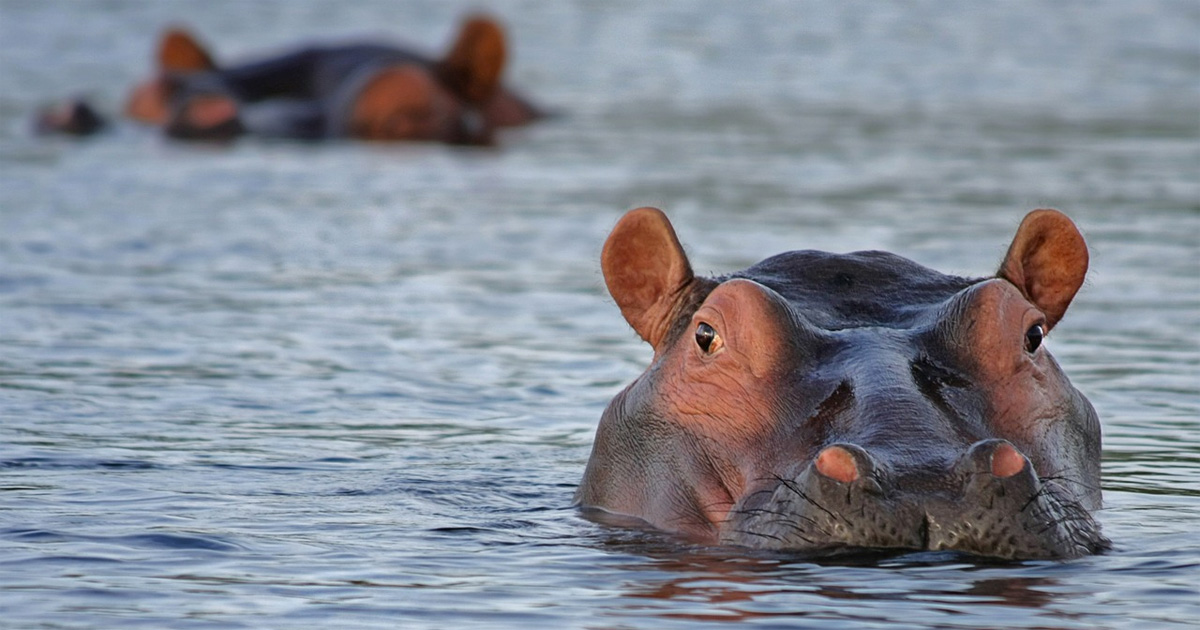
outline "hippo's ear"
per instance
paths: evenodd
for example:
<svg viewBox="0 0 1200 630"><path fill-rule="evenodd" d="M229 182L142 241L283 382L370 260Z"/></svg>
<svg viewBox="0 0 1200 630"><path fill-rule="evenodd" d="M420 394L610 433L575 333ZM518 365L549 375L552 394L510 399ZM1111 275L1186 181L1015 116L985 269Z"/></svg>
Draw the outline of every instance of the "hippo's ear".
<svg viewBox="0 0 1200 630"><path fill-rule="evenodd" d="M1039 209L1029 213L1021 223L998 274L1018 287L1026 297L1046 315L1047 331L1061 319L1084 280L1087 271L1089 258L1086 243L1073 222L1065 215L1053 209Z"/></svg>
<svg viewBox="0 0 1200 630"><path fill-rule="evenodd" d="M504 33L499 24L489 17L476 15L468 18L463 22L454 44L443 60L436 65L436 71L439 77L451 91L471 104L479 105L489 100L499 89L501 76L506 62L506 42Z"/></svg>
<svg viewBox="0 0 1200 630"><path fill-rule="evenodd" d="M210 71L216 69L216 64L207 50L192 34L181 28L176 27L167 30L160 38L158 53L159 69L165 72L183 73L187 72Z"/></svg>
<svg viewBox="0 0 1200 630"><path fill-rule="evenodd" d="M664 340L672 324L672 316L679 301L685 297L694 277L693 271L669 221L663 212L655 208L643 207L631 211L622 217L606 241L601 258L602 269L609 292L617 303L624 317L640 336L657 349Z"/></svg>

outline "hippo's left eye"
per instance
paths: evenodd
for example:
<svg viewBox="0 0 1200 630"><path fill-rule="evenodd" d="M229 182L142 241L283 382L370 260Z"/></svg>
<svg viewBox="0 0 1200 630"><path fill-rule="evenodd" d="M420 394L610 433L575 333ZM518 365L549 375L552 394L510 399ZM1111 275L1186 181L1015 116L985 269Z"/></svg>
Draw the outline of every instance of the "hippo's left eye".
<svg viewBox="0 0 1200 630"><path fill-rule="evenodd" d="M720 348L721 344L720 336L712 326L704 322L700 322L696 328L695 337L697 343L701 350L710 354Z"/></svg>
<svg viewBox="0 0 1200 630"><path fill-rule="evenodd" d="M1040 346L1044 337L1043 324L1035 324L1025 333L1025 348L1028 353L1033 354Z"/></svg>

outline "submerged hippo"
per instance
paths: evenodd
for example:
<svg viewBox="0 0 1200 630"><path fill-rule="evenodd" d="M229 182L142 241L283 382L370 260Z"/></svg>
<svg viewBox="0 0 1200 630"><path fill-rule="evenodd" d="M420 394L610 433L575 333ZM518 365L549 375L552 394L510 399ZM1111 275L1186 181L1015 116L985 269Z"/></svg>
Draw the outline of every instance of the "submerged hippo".
<svg viewBox="0 0 1200 630"><path fill-rule="evenodd" d="M219 66L205 48L185 30L173 29L163 35L158 49L159 74L135 88L125 110L131 118L163 126L168 135L188 139L209 139L246 134L313 139L345 137L373 140L431 140L465 144L489 144L496 128L525 124L540 115L534 107L501 84L507 57L507 42L501 25L489 16L473 15L465 18L454 42L440 60L401 47L369 42L303 47L243 64Z"/></svg>
<svg viewBox="0 0 1200 630"><path fill-rule="evenodd" d="M420 140L464 144L491 144L498 128L529 124L543 113L501 82L507 59L507 41L501 25L489 16L473 15L465 18L453 43L441 58L427 56L403 47L371 42L305 46L241 64L219 65L207 48L185 29L167 29L158 42L156 74L133 88L124 111L133 120L160 126L167 135L181 139L224 140L245 134L302 139L356 138L370 140ZM38 120L37 130L82 135L96 129L81 127L65 115L76 102L45 110Z"/></svg>
<svg viewBox="0 0 1200 630"><path fill-rule="evenodd" d="M1055 210L1035 210L1023 220L996 277L966 278L945 275L888 252L868 251L841 255L809 250L778 254L740 272L717 278L696 277L668 219L656 208L640 208L622 217L605 244L601 261L606 284L626 320L655 351L650 367L611 402L603 415L576 499L586 514L605 521L648 524L700 543L819 553L857 549L954 550L1004 559L1067 558L1103 551L1108 545L1091 513L1100 507L1100 424L1092 405L1069 382L1042 340L1061 319L1083 280L1089 263L1086 244L1071 220Z"/></svg>

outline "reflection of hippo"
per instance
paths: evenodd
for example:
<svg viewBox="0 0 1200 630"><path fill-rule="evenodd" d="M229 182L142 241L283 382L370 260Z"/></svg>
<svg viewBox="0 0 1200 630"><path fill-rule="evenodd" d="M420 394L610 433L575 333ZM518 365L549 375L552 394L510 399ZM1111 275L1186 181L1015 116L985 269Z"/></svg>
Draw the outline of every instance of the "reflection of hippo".
<svg viewBox="0 0 1200 630"><path fill-rule="evenodd" d="M345 137L378 140L431 140L469 144L490 144L495 128L526 124L540 115L534 107L500 83L507 55L504 33L496 22L483 16L468 17L446 56L438 61L394 46L365 43L304 48L246 64L218 67L211 54L188 33L177 29L167 31L159 42L157 74L133 89L125 113L135 120L162 126L169 136L193 139L222 139L244 134L310 139ZM74 129L64 125L54 129L70 133Z"/></svg>
<svg viewBox="0 0 1200 630"><path fill-rule="evenodd" d="M970 279L944 275L887 252L860 252L842 255L813 251L787 252L720 279L696 278L669 222L659 210L644 208L627 213L610 235L601 257L606 284L629 324L655 349L651 366L611 402L602 418L576 500L588 515L615 522L643 522L698 542L812 552L857 548L949 549L1002 558L1065 558L1096 552L1108 546L1090 512L1099 507L1100 428L1092 405L1071 385L1041 341L1063 316L1084 278L1089 260L1086 245L1071 220L1054 210L1037 210L1025 217L996 278Z"/></svg>

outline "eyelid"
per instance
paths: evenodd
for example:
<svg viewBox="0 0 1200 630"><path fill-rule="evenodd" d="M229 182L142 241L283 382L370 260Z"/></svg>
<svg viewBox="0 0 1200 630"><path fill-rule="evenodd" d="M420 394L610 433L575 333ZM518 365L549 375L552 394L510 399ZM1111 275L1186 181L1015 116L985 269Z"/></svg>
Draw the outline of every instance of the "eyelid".
<svg viewBox="0 0 1200 630"><path fill-rule="evenodd" d="M712 326L719 334L724 328L724 318L719 310L706 303L701 305L693 315L691 319L691 324L693 329L701 323L706 323Z"/></svg>

